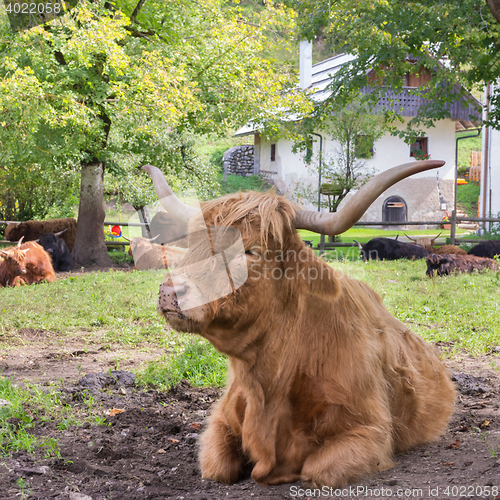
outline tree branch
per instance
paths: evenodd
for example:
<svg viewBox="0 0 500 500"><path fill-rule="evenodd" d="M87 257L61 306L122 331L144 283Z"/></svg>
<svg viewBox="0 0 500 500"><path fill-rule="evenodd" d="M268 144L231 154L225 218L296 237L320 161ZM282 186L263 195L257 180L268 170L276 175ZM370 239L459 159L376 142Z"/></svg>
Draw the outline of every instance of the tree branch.
<svg viewBox="0 0 500 500"><path fill-rule="evenodd" d="M131 15L130 18L131 23L135 23L136 22L136 18L145 2L147 1L145 0L139 0L139 1Z"/></svg>

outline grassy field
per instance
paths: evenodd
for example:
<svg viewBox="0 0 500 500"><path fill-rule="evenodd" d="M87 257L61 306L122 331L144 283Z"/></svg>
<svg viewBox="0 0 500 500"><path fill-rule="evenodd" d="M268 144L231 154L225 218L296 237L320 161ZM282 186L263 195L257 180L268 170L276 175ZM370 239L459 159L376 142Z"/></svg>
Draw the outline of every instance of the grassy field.
<svg viewBox="0 0 500 500"><path fill-rule="evenodd" d="M158 286L165 272L112 272L92 273L60 279L54 283L0 290L0 359L12 349L21 328L49 330L62 344L74 334L84 339L88 346L126 344L138 350L161 346L172 355L162 356L137 373L138 384L165 390L183 379L200 386L223 386L226 374L226 359L200 337L172 331L156 313ZM427 279L424 261L363 262L359 261L337 261L331 264L348 276L364 281L380 294L391 313L428 341L444 346L443 356L453 357L465 353L475 355L492 354L494 347L500 345L500 274L495 272ZM57 442L32 436L30 432L35 419L54 423L62 431L70 425L79 425L85 422L100 423L103 417L90 395L76 407L66 402L58 382L42 387L30 383L19 385L0 375L0 400L5 400L10 404L0 407L0 452L6 454L19 450L41 449L49 456L58 456ZM490 357L490 364L496 368L500 365L497 354Z"/></svg>

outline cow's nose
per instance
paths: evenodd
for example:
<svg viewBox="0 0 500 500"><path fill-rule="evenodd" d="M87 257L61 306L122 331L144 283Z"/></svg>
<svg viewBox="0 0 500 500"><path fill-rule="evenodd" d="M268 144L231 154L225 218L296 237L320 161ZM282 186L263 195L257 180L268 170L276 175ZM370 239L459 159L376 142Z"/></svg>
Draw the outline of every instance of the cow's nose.
<svg viewBox="0 0 500 500"><path fill-rule="evenodd" d="M26 269L22 269L21 272L22 276L23 275L27 273L27 270Z"/></svg>
<svg viewBox="0 0 500 500"><path fill-rule="evenodd" d="M180 312L179 300L186 296L189 292L189 286L186 284L177 285L175 286L171 283L165 283L160 286L160 290L158 304L160 310L164 312L170 311L175 312Z"/></svg>

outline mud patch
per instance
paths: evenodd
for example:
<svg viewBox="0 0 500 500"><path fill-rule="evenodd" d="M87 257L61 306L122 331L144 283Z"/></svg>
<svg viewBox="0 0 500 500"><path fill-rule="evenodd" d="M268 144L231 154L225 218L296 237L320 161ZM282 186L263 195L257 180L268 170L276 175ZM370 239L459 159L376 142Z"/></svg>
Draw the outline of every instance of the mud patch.
<svg viewBox="0 0 500 500"><path fill-rule="evenodd" d="M0 467L0 499L20 499L19 478L26 484L30 499L120 499L124 500L155 499L267 499L314 498L300 483L267 487L260 486L248 477L233 486L202 479L197 461L197 441L206 423L211 407L221 394L219 390L194 388L184 381L166 394L155 390L142 391L116 383L107 384L104 380L104 388L93 387L93 398L106 417L105 425L73 427L61 432L51 424L36 423L33 434L57 439L62 458L50 458L17 453ZM344 489L344 494L334 491L328 496L322 494L322 498L380 498L383 489L386 498L443 499L492 499L500 496L491 494L492 487L500 485L500 376L487 359L467 359L448 363L455 374L467 382L480 382L488 391L462 391L457 399L456 410L446 433L436 441L396 457L396 466L364 481ZM74 384L65 384L67 400L76 407L80 405L82 386L76 379Z"/></svg>

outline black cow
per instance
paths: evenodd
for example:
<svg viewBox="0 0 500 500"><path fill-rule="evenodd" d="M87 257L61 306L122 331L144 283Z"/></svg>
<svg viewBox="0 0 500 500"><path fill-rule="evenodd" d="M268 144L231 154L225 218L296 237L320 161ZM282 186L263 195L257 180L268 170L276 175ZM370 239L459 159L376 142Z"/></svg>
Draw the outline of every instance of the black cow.
<svg viewBox="0 0 500 500"><path fill-rule="evenodd" d="M398 241L388 238L373 238L364 245L354 240L358 245L364 261L373 259L378 260L394 260L406 258L412 260L424 258L431 254L430 252L424 248L418 245Z"/></svg>
<svg viewBox="0 0 500 500"><path fill-rule="evenodd" d="M494 258L495 255L500 255L500 240L489 240L480 243L472 248L467 254L472 255L480 257Z"/></svg>
<svg viewBox="0 0 500 500"><path fill-rule="evenodd" d="M73 263L70 251L65 241L58 237L62 232L58 233L48 233L41 235L37 241L45 250L51 256L53 267L56 272L66 272L71 270L73 266Z"/></svg>

